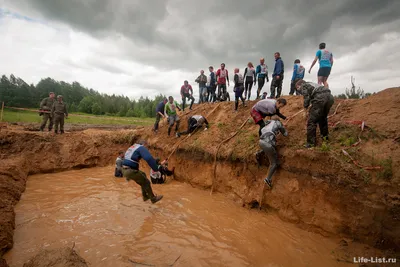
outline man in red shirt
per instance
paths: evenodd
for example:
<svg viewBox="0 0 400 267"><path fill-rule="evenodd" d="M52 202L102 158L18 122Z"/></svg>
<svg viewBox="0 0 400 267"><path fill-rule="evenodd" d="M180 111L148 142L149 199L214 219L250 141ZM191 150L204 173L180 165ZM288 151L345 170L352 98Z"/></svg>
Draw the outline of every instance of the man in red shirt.
<svg viewBox="0 0 400 267"><path fill-rule="evenodd" d="M192 110L192 106L195 100L193 96L193 90L190 84L189 85L187 80L185 80L180 92L182 99L182 108L183 112L185 108L186 98L187 98L192 101L191 102L189 109Z"/></svg>
<svg viewBox="0 0 400 267"><path fill-rule="evenodd" d="M224 100L226 100L227 91L226 84L226 82L229 88L229 81L228 72L226 68L225 70L225 65L223 62L220 69L218 69L216 74L218 87L218 99L219 101Z"/></svg>

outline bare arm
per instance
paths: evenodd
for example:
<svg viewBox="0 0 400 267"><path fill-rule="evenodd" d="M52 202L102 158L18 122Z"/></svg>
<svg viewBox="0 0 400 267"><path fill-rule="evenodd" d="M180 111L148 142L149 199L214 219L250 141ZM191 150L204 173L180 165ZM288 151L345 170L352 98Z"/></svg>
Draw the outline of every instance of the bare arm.
<svg viewBox="0 0 400 267"><path fill-rule="evenodd" d="M316 56L313 62L312 63L312 64L309 70L309 74L311 71L311 70L317 61L318 59L318 57Z"/></svg>

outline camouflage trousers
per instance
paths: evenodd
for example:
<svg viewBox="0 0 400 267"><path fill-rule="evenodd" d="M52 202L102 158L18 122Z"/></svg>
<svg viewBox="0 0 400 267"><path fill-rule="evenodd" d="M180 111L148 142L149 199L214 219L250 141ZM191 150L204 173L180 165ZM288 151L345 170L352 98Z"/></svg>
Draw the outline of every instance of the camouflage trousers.
<svg viewBox="0 0 400 267"><path fill-rule="evenodd" d="M54 124L55 132L58 132L58 127L60 127L60 130L63 134L64 130L64 114L55 114L54 117Z"/></svg>
<svg viewBox="0 0 400 267"><path fill-rule="evenodd" d="M43 113L42 117L42 121L40 127L41 131L42 129L43 131L46 126L48 120L49 121L48 128L49 131L51 131L53 127L53 118L50 113Z"/></svg>
<svg viewBox="0 0 400 267"><path fill-rule="evenodd" d="M309 113L309 117L307 123L307 143L311 145L316 145L316 133L317 125L319 125L320 131L322 137L327 138L329 133L328 124L328 115L331 108L334 102L334 99L330 92L321 92L323 93L318 93L312 101L312 106Z"/></svg>

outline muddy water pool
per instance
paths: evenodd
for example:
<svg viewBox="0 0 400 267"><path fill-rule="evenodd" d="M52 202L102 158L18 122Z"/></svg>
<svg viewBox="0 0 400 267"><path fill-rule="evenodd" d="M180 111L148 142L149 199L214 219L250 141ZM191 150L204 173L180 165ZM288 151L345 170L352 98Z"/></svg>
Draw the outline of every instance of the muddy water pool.
<svg viewBox="0 0 400 267"><path fill-rule="evenodd" d="M214 194L210 197L209 191L193 188L187 184L173 181L163 185L153 185L154 192L165 196L157 205L142 200L140 187L132 181L128 183L125 179L113 178L113 167L104 167L70 171L59 173L34 175L29 177L26 189L15 209L16 215L16 225L13 248L4 257L12 267L19 267L43 248L55 248L63 246L73 246L83 258L93 266L208 266L355 266L336 261L332 254L339 241L299 229L294 225L281 221L277 216L258 211L243 208L222 194Z"/></svg>

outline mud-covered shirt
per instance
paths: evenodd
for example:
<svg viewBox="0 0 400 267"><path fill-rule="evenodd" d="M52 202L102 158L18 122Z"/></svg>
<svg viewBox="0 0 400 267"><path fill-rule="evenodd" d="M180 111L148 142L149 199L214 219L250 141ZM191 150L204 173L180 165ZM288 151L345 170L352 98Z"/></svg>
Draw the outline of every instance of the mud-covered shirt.
<svg viewBox="0 0 400 267"><path fill-rule="evenodd" d="M330 90L326 88L322 85L317 84L312 82L305 82L301 87L301 92L304 97L304 102L303 104L304 108L308 108L312 99L314 99L314 98L317 93L328 92L330 93Z"/></svg>
<svg viewBox="0 0 400 267"><path fill-rule="evenodd" d="M188 86L182 85L181 88L181 93L182 95L193 94L193 90L190 84L186 85Z"/></svg>
<svg viewBox="0 0 400 267"><path fill-rule="evenodd" d="M65 114L65 116L68 116L67 108L65 103L63 102L55 101L52 107L51 113L54 114L58 115Z"/></svg>
<svg viewBox="0 0 400 267"><path fill-rule="evenodd" d="M48 98L44 98L41 102L40 105L40 109L42 110L51 111L52 108L55 101L55 98L46 97Z"/></svg>
<svg viewBox="0 0 400 267"><path fill-rule="evenodd" d="M229 82L228 71L227 69L218 69L216 75L218 78L218 79L217 83L220 84L226 84L227 79Z"/></svg>
<svg viewBox="0 0 400 267"><path fill-rule="evenodd" d="M200 115L193 115L191 118L195 120L196 120L196 122L193 126L199 127L203 125L204 123L206 126L207 129L209 125L209 124L205 117L204 117Z"/></svg>
<svg viewBox="0 0 400 267"><path fill-rule="evenodd" d="M287 130L285 128L282 123L278 120L270 120L266 121L266 126L265 126L261 129L261 133L260 140L262 140L269 143L274 146L276 145L276 136L277 136L279 132L281 132L283 136L287 136L288 134Z"/></svg>
<svg viewBox="0 0 400 267"><path fill-rule="evenodd" d="M264 118L267 116L277 115L283 119L285 119L287 118L278 111L280 110L276 108L276 100L272 99L265 99L257 102L253 107L253 109L254 109Z"/></svg>

